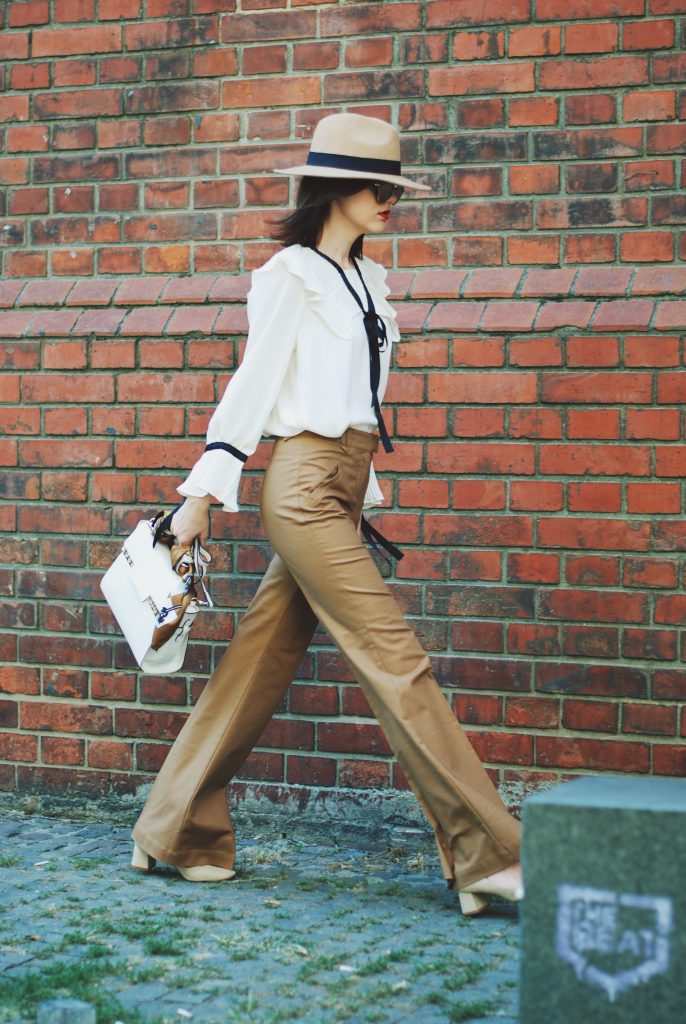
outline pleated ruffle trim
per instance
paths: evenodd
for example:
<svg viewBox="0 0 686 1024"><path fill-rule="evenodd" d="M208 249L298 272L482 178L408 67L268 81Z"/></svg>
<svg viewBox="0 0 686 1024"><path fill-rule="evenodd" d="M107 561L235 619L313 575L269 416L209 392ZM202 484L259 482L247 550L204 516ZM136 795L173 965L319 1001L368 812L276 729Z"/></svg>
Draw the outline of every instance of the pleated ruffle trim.
<svg viewBox="0 0 686 1024"><path fill-rule="evenodd" d="M295 276L301 280L310 301L311 308L322 318L328 329L341 338L347 339L352 336L352 323L355 317L362 317L361 310L341 281L335 268L313 250L297 244L285 248L278 252L261 268L253 272L254 275L271 270L280 262ZM396 314L387 300L390 289L386 282L386 268L364 256L357 262L373 300L377 312L385 322L389 340L393 343L398 341L400 337ZM353 285L359 290L359 279L357 274L350 274Z"/></svg>

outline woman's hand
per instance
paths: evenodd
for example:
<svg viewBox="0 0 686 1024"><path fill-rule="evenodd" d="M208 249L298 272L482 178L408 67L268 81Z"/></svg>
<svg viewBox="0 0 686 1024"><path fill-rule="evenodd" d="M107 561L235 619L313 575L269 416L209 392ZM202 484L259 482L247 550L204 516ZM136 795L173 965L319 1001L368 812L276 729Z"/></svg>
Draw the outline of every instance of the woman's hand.
<svg viewBox="0 0 686 1024"><path fill-rule="evenodd" d="M208 495L203 497L186 497L182 506L174 515L171 522L171 531L174 537L182 544L191 544L196 537L200 538L201 545L206 543L209 531L209 507L212 501L212 497Z"/></svg>

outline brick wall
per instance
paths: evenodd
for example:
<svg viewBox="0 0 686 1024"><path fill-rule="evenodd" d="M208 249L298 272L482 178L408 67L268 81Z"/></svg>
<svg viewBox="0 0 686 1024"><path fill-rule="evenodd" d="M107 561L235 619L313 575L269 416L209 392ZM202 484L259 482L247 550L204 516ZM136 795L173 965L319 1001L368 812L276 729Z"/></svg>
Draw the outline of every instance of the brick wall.
<svg viewBox="0 0 686 1024"><path fill-rule="evenodd" d="M215 612L202 617L184 674L164 679L138 675L99 595L99 578L139 515L174 498L174 484L200 451L208 415L241 355L249 271L274 251L266 221L292 200L292 183L271 171L301 160L321 110L352 109L391 119L402 129L406 168L432 187L429 197L402 199L389 234L368 244L366 252L387 264L403 331L386 400L397 451L376 461L389 504L378 523L407 550L389 582L434 660L439 681L500 784L531 785L579 770L681 774L686 769L683 644L686 519L683 510L686 283L683 182L686 0L436 0L376 3L245 0L29 0L4 4L0 48L0 298L2 455L0 657L0 787L133 788L155 771L260 579L268 557L256 507L268 443L251 459L243 483L241 514L213 516ZM405 786L339 654L321 636L242 776L278 799L285 788Z"/></svg>

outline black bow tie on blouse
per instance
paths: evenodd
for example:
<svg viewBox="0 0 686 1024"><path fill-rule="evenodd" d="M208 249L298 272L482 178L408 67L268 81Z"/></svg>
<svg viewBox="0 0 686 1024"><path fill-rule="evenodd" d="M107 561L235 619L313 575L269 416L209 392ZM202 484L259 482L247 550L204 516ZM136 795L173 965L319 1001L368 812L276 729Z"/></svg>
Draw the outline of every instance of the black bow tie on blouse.
<svg viewBox="0 0 686 1024"><path fill-rule="evenodd" d="M331 258L313 246L313 251L329 262L339 273L346 287L363 313L363 322L369 346L370 381L372 404L376 417L381 442L385 451L390 453L393 449L382 416L378 394L380 379L380 363L379 352L384 350L388 344L386 327L383 320L376 312L372 298L355 259L350 258L363 286L368 306L367 310L359 296L348 280L342 268Z"/></svg>

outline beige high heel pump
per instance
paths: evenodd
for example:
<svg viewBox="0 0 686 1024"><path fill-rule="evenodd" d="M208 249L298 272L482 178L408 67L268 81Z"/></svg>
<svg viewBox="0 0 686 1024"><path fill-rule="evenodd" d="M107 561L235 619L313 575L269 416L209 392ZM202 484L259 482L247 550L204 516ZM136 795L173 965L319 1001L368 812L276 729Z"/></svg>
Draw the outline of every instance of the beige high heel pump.
<svg viewBox="0 0 686 1024"><path fill-rule="evenodd" d="M467 916L474 916L484 911L488 905L488 896L497 896L513 902L521 901L524 896L524 889L522 881L520 864L516 864L477 881L458 890L458 896L462 912Z"/></svg>
<svg viewBox="0 0 686 1024"><path fill-rule="evenodd" d="M226 881L235 877L236 871L212 865L205 865L190 867L175 866L184 879L195 882L213 882ZM134 846L131 865L135 869L147 872L155 865L156 859L150 855L134 841Z"/></svg>

